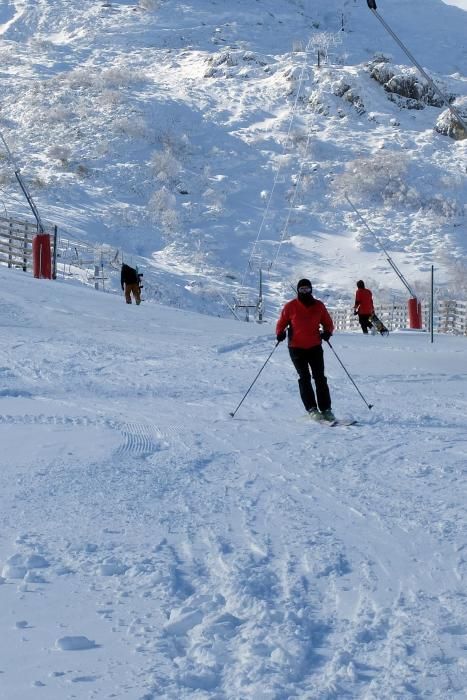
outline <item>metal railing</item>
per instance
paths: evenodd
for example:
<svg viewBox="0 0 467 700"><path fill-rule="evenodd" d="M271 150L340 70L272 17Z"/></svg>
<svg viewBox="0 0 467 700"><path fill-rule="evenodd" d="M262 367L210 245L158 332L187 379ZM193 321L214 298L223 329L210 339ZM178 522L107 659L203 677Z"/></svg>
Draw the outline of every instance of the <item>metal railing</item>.
<svg viewBox="0 0 467 700"><path fill-rule="evenodd" d="M467 335L467 301L439 299L435 304L433 330L438 333L448 333L460 335ZM404 329L409 327L408 311L407 304L396 303L379 305L376 309L376 313L389 330ZM353 313L353 307L341 305L333 308L328 308L337 330L360 330L358 319ZM430 324L429 303L422 302L422 310L423 328L429 330Z"/></svg>

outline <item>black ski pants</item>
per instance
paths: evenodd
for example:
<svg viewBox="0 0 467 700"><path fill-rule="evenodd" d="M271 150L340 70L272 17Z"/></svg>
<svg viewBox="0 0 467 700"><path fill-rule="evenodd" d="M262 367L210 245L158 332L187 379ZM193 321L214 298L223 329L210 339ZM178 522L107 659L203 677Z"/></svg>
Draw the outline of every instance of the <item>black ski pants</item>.
<svg viewBox="0 0 467 700"><path fill-rule="evenodd" d="M373 327L373 325L370 320L371 316L372 315L364 314L359 314L358 316L361 327L364 334L368 334L368 329Z"/></svg>
<svg viewBox="0 0 467 700"><path fill-rule="evenodd" d="M300 394L301 398L306 410L318 407L321 412L331 408L331 401L330 394L326 377L324 373L324 355L322 345L318 345L308 349L289 347L289 353L299 377L298 381ZM312 375L316 388L316 399L313 389L311 379Z"/></svg>

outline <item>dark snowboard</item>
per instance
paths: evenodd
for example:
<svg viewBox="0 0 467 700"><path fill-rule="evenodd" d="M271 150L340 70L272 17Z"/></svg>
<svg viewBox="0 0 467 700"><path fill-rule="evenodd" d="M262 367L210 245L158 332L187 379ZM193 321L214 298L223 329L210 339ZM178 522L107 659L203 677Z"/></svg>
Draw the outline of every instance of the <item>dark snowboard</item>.
<svg viewBox="0 0 467 700"><path fill-rule="evenodd" d="M373 313L370 317L370 321L373 325L375 328L381 335L386 336L389 334L389 331L382 321L381 321L375 313Z"/></svg>

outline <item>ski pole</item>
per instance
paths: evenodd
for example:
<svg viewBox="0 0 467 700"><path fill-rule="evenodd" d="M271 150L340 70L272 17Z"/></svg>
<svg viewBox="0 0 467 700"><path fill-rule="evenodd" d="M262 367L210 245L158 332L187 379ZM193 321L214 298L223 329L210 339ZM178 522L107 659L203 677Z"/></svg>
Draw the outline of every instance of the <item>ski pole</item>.
<svg viewBox="0 0 467 700"><path fill-rule="evenodd" d="M328 339L327 343L331 349L350 380L354 386L369 410L373 407L373 404L369 404L366 400L353 379L336 352L331 344Z"/></svg>
<svg viewBox="0 0 467 700"><path fill-rule="evenodd" d="M234 411L229 413L230 417L234 417L236 413L245 399L248 394L257 380L259 376L270 359L275 350L279 344L279 340L274 347L266 360L254 379L250 386L246 392L238 405Z"/></svg>

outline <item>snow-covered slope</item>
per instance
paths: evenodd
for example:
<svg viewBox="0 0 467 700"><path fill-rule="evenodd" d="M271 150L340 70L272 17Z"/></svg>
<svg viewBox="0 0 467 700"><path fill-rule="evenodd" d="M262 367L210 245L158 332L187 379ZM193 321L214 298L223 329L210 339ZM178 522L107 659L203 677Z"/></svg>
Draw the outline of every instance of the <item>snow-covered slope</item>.
<svg viewBox="0 0 467 700"><path fill-rule="evenodd" d="M431 346L425 334L394 333L386 339L358 334L336 335L332 343L373 408L369 412L329 350L325 354L335 413L358 417L360 426L333 429L302 418L295 377L285 346L279 346L234 419L230 415L273 347L274 339L262 326L212 318L156 305L126 306L121 299L64 283L32 280L20 272L0 270L2 297L0 320L4 337L0 399L0 696L8 700L82 700L116 698L123 700L284 700L291 697L310 700L437 698L463 700L467 692L465 457L467 443L465 339L441 336Z"/></svg>
<svg viewBox="0 0 467 700"><path fill-rule="evenodd" d="M376 53L389 55L397 73L406 71L407 58L361 0L231 2L158 0L100 2L11 0L0 7L1 102L0 127L21 167L43 216L71 236L122 247L128 255L145 257L146 277L152 274L161 299L229 315L216 304L218 288L229 297L243 286L257 288L259 265L264 269L269 306L273 313L290 281L307 274L321 292L337 298L351 294L356 278L370 279L373 284L400 290L400 285L368 231L360 223L341 194L347 190L412 283L423 280L429 265L437 262L439 281L447 280L454 262L465 259L466 141L456 142L432 130L443 108L407 109L370 76L368 64ZM467 13L440 0L380 0L377 9L449 95L466 96ZM10 164L1 162L2 201L8 213L27 213ZM321 52L321 69L316 66L318 48Z"/></svg>

